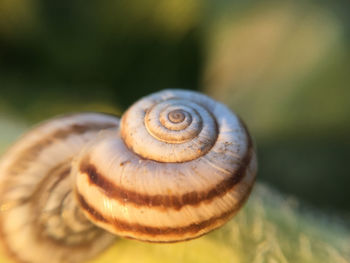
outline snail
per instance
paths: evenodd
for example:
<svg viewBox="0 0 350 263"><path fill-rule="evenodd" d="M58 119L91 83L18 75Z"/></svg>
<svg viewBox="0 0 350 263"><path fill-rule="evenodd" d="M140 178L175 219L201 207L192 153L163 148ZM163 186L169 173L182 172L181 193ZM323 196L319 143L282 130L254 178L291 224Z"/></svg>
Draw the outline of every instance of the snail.
<svg viewBox="0 0 350 263"><path fill-rule="evenodd" d="M238 211L249 195L254 183L257 169L256 154L248 131L242 120L222 104L198 92L179 90L165 90L142 98L131 106L121 118L101 113L83 113L55 118L38 126L24 136L5 154L0 163L0 242L7 252L19 262L82 262L98 254L115 241L115 236L156 243L175 242L197 238L223 225Z"/></svg>

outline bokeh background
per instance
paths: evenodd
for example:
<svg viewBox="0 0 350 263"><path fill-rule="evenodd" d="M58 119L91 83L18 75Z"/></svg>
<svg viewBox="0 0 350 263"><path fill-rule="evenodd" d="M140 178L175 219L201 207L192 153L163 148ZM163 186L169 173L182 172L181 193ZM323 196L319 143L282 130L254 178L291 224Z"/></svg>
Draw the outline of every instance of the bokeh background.
<svg viewBox="0 0 350 263"><path fill-rule="evenodd" d="M18 136L32 125L55 115L79 111L100 111L120 114L132 103L140 97L165 88L178 88L199 90L227 104L245 120L252 133L258 149L259 165L259 180L316 208L350 219L350 168L350 4L348 0L294 1L163 0L145 0L131 1L101 0L97 1L69 0L54 1L42 0L0 0L0 153L4 151Z"/></svg>

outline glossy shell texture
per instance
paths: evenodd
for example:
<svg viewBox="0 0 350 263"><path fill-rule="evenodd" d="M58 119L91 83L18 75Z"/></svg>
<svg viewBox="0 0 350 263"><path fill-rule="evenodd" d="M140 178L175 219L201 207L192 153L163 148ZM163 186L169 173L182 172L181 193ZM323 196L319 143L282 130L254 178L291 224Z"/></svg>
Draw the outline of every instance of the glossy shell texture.
<svg viewBox="0 0 350 263"><path fill-rule="evenodd" d="M120 130L103 132L99 139L95 141L81 153L74 163L73 171L76 176L76 196L87 217L96 224L117 235L152 242L174 242L196 238L224 224L237 212L249 195L255 180L257 165L255 153L249 133L240 119L227 107L200 93L180 90L165 90L143 98L130 107L122 118Z"/></svg>
<svg viewBox="0 0 350 263"><path fill-rule="evenodd" d="M116 130L119 126L119 119L109 115L93 113L86 113L60 117L50 120L36 127L25 135L5 154L0 163L0 245L12 258L19 262L42 263L63 263L82 262L98 254L114 241L114 236L96 227L88 221L79 208L73 193L73 182L70 176L71 161L91 139L95 138L101 130L109 129Z"/></svg>

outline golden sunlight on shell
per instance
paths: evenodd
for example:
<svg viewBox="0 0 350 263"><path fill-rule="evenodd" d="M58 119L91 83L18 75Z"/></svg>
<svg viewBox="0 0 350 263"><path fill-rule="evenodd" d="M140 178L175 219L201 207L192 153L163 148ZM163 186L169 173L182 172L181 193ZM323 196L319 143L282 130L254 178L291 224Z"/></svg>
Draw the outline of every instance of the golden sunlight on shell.
<svg viewBox="0 0 350 263"><path fill-rule="evenodd" d="M146 97L137 102L123 115L120 131L105 131L100 134L98 139L85 148L73 164L73 173L75 177L76 196L87 217L96 224L117 235L152 242L174 242L196 238L220 226L230 219L240 208L248 196L254 183L257 167L256 156L249 133L240 119L225 106L204 95L196 92L177 90L166 90Z"/></svg>
<svg viewBox="0 0 350 263"><path fill-rule="evenodd" d="M5 154L0 163L0 244L10 257L19 262L42 263L65 263L81 262L91 258L100 253L114 241L114 236L96 227L84 217L74 198L72 183L70 176L71 161L91 139L95 137L102 130L107 129L116 130L119 126L119 119L108 115L95 113L84 113L56 118L39 125L25 135Z"/></svg>

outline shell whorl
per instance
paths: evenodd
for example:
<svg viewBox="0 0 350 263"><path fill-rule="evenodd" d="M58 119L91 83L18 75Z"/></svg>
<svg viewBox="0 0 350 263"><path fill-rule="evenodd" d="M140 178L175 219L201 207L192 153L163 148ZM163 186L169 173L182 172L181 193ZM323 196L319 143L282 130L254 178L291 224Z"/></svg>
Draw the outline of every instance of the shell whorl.
<svg viewBox="0 0 350 263"><path fill-rule="evenodd" d="M88 113L59 117L46 122L36 127L25 135L5 154L0 163L0 244L12 258L19 262L44 263L81 262L98 254L114 241L114 237L108 233L96 227L84 216L75 199L70 173L72 160L90 140L97 136L100 131L106 129L116 130L119 125L119 119L105 114Z"/></svg>
<svg viewBox="0 0 350 263"><path fill-rule="evenodd" d="M220 116L213 116L214 112L212 100L205 96L200 94L193 96L188 92L177 92L173 93L162 92L140 100L131 107L122 118L121 134L126 145L137 154L144 158L160 162L184 162L196 159L208 152L214 144L217 138L218 132L216 119Z"/></svg>
<svg viewBox="0 0 350 263"><path fill-rule="evenodd" d="M127 110L120 123L118 118L103 114L89 113L60 117L40 125L24 136L8 151L0 162L0 242L17 261L29 263L60 262L75 263L91 258L107 247L115 238L103 229L120 236L151 242L174 242L196 238L224 224L238 211L248 196L255 180L257 165L255 152L248 130L240 119L224 105L200 93L180 90L165 90L143 98Z"/></svg>
<svg viewBox="0 0 350 263"><path fill-rule="evenodd" d="M236 213L248 196L254 182L256 173L256 157L249 134L241 120L223 105L204 95L194 92L174 90L167 90L146 97L137 102L123 115L119 133L107 131L80 155L74 166L76 177L76 195L87 217L98 225L117 235L152 242L173 242L190 239L200 236L222 225ZM164 133L169 130L170 136Z"/></svg>

